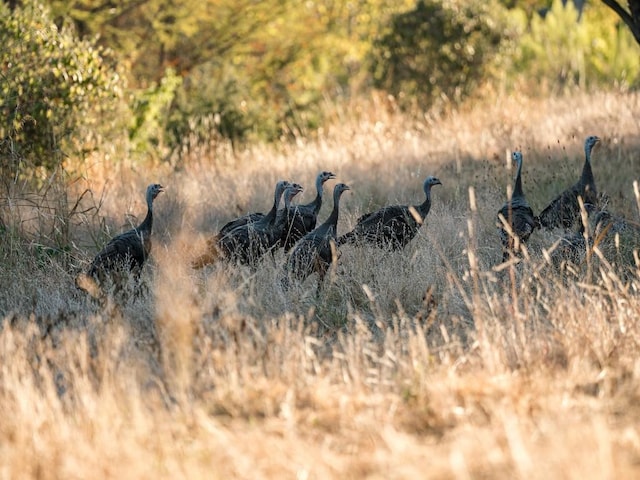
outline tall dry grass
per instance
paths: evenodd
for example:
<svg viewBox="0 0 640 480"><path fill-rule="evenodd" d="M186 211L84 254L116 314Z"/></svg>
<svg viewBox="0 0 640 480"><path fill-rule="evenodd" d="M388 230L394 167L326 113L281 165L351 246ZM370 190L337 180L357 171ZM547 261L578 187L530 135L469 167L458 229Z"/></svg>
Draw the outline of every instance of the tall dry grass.
<svg viewBox="0 0 640 480"><path fill-rule="evenodd" d="M602 93L541 101L510 97L493 98L443 118L405 119L386 98L336 112L334 124L315 139L277 147L257 147L235 153L224 147L190 154L178 168L110 163L98 156L65 191L38 196L30 204L15 190L0 215L9 226L2 234L0 365L0 477L18 478L637 478L640 462L640 364L638 360L640 304L637 265L601 244L578 265L561 269L546 259L559 233L535 232L528 245L528 260L499 271L495 267L502 256L494 222L515 173L506 163L508 149L524 150L524 190L535 211L580 175L583 138L594 133L604 138L592 161L597 185L610 196L609 209L637 222L638 208L632 182L638 179L640 95ZM418 201L424 176L437 175L444 185L433 189L433 207L426 226L402 253L346 247L319 294L314 277L287 293L276 282L284 260L282 252L264 261L257 270L219 265L195 273L188 266L207 236L236 214L268 209L274 183L284 177L307 186L302 201L312 199L315 174L330 169L354 189L343 197L339 231L349 229L359 214L385 204ZM124 300L97 303L76 291L72 279L108 237L143 217L145 185L159 180L168 191L157 199L153 258L143 274L144 289ZM68 240L54 238L61 225L68 225ZM320 216L329 215L329 194ZM634 250L633 237L623 246Z"/></svg>

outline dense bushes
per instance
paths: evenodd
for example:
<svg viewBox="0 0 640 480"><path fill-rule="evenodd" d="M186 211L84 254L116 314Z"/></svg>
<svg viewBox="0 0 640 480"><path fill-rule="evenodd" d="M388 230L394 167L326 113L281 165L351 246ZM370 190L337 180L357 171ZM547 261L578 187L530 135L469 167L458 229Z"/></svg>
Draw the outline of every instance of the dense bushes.
<svg viewBox="0 0 640 480"><path fill-rule="evenodd" d="M580 14L573 3L554 0L550 8L544 15L533 15L529 20L515 9L513 17L519 20L521 32L519 48L514 52L515 68L511 75L523 75L533 85L546 85L548 90L562 90L576 86L583 87L605 85L614 83L623 86L633 86L638 84L640 71L640 50L625 25L605 6L597 2L592 2Z"/></svg>
<svg viewBox="0 0 640 480"><path fill-rule="evenodd" d="M177 89L168 126L173 147L185 140L203 142L211 141L210 127L216 130L215 134L242 141L273 140L285 136L308 135L324 122L325 102L340 102L367 93L373 88L381 89L394 95L403 106L417 106L422 110L432 108L435 103L455 103L473 96L477 87L490 82L507 89L517 85L521 92L536 94L552 93L574 87L619 85L632 86L638 83L640 55L631 35L615 15L604 6L594 2L587 4L581 17L571 3L553 0L544 16L529 3L515 2L508 8L509 2L465 0L427 0L400 2L385 0L363 2L286 0L271 8L278 15L268 16L262 8L258 14L265 21L250 31L242 30L244 38L227 52L205 61L184 74L185 82Z"/></svg>
<svg viewBox="0 0 640 480"><path fill-rule="evenodd" d="M109 116L122 94L122 80L117 71L104 60L105 51L86 40L80 41L65 28L58 28L51 22L47 8L32 2L24 2L25 6L10 12L5 3L0 3L0 113L0 161L3 172L14 175L37 166L50 169L61 163L66 155L75 155L96 146L96 139L109 125Z"/></svg>
<svg viewBox="0 0 640 480"><path fill-rule="evenodd" d="M368 73L365 63L372 40L391 14L406 8L412 1L370 0L366 2L312 2L300 0L268 0L247 5L238 15L261 20L248 30L236 25L237 33L219 30L210 33L226 38L233 34L240 40L226 51L209 56L201 63L184 73L185 82L177 92L171 113L170 129L174 142L189 136L206 141L212 136L205 129L210 125L215 125L219 134L237 141L272 140L307 135L322 125L324 103L339 101L363 90L362 86L368 84Z"/></svg>
<svg viewBox="0 0 640 480"><path fill-rule="evenodd" d="M82 158L83 151L97 147L101 137L115 131L129 134L121 143L128 152L163 159L186 146L208 145L220 138L249 142L310 135L325 122L326 105L368 95L373 88L393 94L403 104L428 109L438 102L457 102L473 96L477 86L491 82L507 89L515 85L523 92L546 93L570 88L615 84L637 86L640 69L640 55L631 35L612 11L594 1L587 4L580 18L570 2L554 0L543 17L529 2L462 0L370 0L366 1L248 0L208 0L203 2L158 0L99 5L89 0L70 2L52 0L57 28L47 10L33 0L24 0L23 7L10 12L5 3L0 4L0 94L0 138L3 169L16 173L18 165L50 168L59 164L65 154ZM126 79L112 66L117 64L126 67ZM105 48L111 48L114 61L108 64ZM72 20L76 29L66 28Z"/></svg>
<svg viewBox="0 0 640 480"><path fill-rule="evenodd" d="M457 102L469 96L478 84L489 79L504 47L509 39L510 31L506 22L506 12L497 2L466 2L454 0L419 0L414 9L394 16L387 33L375 42L373 50L373 77L376 86L392 93L407 102L416 102L424 109L441 100Z"/></svg>

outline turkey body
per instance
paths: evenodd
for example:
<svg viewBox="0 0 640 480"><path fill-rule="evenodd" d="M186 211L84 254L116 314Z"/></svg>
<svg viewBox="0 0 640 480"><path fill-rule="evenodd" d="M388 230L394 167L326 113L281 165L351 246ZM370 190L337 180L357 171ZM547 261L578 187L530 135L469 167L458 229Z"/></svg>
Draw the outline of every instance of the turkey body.
<svg viewBox="0 0 640 480"><path fill-rule="evenodd" d="M318 273L321 284L327 271L335 256L337 223L339 214L339 207L341 195L351 187L339 182L334 188L333 198L334 204L332 212L325 222L303 237L296 244L287 260L285 267L285 275L282 284L285 289L289 287L289 280L294 279L301 282L314 273Z"/></svg>
<svg viewBox="0 0 640 480"><path fill-rule="evenodd" d="M96 255L92 261L86 273L81 273L75 277L75 285L95 298L105 298L104 283L110 281L117 291L121 291L131 274L137 280L152 250L153 204L155 199L165 188L159 184L152 184L147 187L146 193L147 213L143 221L136 227L112 238Z"/></svg>
<svg viewBox="0 0 640 480"><path fill-rule="evenodd" d="M281 239L282 245L286 253L290 251L297 241L301 239L302 237L316 228L318 215L322 205L323 199L323 189L324 185L327 181L336 177L332 172L324 171L318 174L315 185L316 189L316 197L311 203L294 206L289 209L289 218L287 228L282 230Z"/></svg>
<svg viewBox="0 0 640 480"><path fill-rule="evenodd" d="M213 263L221 259L251 266L255 266L268 250L273 246L277 239L277 231L275 227L279 202L289 182L280 180L276 185L274 193L274 200L271 210L261 218L252 223L247 222L233 228L222 236L218 235L208 240L205 254L201 255L192 262L193 268L200 268Z"/></svg>
<svg viewBox="0 0 640 480"><path fill-rule="evenodd" d="M543 209L539 216L539 222L541 227L550 230L559 227L563 228L567 230L571 229L580 215L580 209L578 197L581 197L585 206L594 209L598 208L598 194L591 166L591 154L594 147L600 140L598 136L589 136L585 141L585 160L580 178L576 183L564 191L550 202L548 206Z"/></svg>
<svg viewBox="0 0 640 480"><path fill-rule="evenodd" d="M431 187L435 185L441 185L440 180L430 175L424 182L423 187L425 198L424 202L416 206L402 205L388 206L362 216L358 219L354 229L339 238L338 245L349 243L370 243L382 248L388 248L395 250L404 248L416 235L420 227L424 222L431 208Z"/></svg>
<svg viewBox="0 0 640 480"><path fill-rule="evenodd" d="M533 232L538 226L537 220L523 193L521 175L523 160L522 153L516 150L512 155L512 159L517 163L517 169L513 193L511 197L501 208L498 213L498 228L503 248L503 262L509 259L510 255L515 254L519 249L519 244L527 241ZM512 234L505 228L500 217L502 217L510 227Z"/></svg>
<svg viewBox="0 0 640 480"><path fill-rule="evenodd" d="M146 193L147 213L144 220L136 227L112 238L94 258L87 273L97 279L101 279L110 272L120 269L138 274L149 256L152 248L153 202L158 195L165 190L161 184L152 184L147 187Z"/></svg>

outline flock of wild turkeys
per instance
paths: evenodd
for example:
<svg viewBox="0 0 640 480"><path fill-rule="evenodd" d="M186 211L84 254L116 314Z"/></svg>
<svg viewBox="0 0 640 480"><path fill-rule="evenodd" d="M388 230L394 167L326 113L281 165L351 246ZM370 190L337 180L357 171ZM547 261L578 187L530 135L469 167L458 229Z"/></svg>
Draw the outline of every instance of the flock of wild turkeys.
<svg viewBox="0 0 640 480"><path fill-rule="evenodd" d="M220 261L245 264L255 267L264 256L282 247L287 254L281 284L286 290L292 280L300 282L315 272L320 276L320 284L329 267L337 256L337 249L346 244L370 244L382 248L398 250L406 246L416 235L428 214L431 206L431 188L442 183L431 175L423 183L425 198L419 205L399 205L387 206L360 217L351 231L341 236L336 235L341 194L350 189L344 182L334 186L332 212L324 222L317 226L318 214L323 203L323 184L336 176L330 172L321 172L316 179L317 196L309 204L292 204L293 198L303 190L299 184L280 181L276 184L271 210L266 213L251 213L228 222L207 243L206 251L193 260L192 265L196 269ZM578 223L578 229L565 235L560 242L560 251L570 256L585 248L584 222L581 218L581 212L585 212L599 222L615 229L627 228L627 223L602 209L591 167L591 152L600 139L590 135L585 142L585 160L581 176L577 182L559 195L536 217L524 196L521 179L523 159L521 151L515 151L512 156L517 168L512 196L498 212L498 228L503 248L503 262L519 254L522 246L537 228L553 229L559 227L570 230ZM164 190L160 184L151 184L146 191L147 215L139 226L115 237L95 256L87 272L88 276L100 282L117 270L138 274L150 254L153 217L153 201Z"/></svg>

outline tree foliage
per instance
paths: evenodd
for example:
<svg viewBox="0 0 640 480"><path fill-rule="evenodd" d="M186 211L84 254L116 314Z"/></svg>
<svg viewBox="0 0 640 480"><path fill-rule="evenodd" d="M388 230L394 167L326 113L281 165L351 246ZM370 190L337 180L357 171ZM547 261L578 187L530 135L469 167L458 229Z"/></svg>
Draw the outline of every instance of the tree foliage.
<svg viewBox="0 0 640 480"><path fill-rule="evenodd" d="M561 90L577 86L583 87L615 82L620 85L631 86L636 83L640 74L640 57L631 37L626 30L604 6L597 4L589 6L580 14L571 2L565 2L554 0L544 17L535 14L528 23L524 18L520 18L522 33L520 37L520 47L515 54L515 65L518 71L525 72L528 81L538 86L547 85L556 90Z"/></svg>
<svg viewBox="0 0 640 480"><path fill-rule="evenodd" d="M172 148L189 136L208 139L207 129L213 126L224 136L236 139L272 139L312 130L321 123L323 102L351 94L369 81L363 66L371 41L389 16L411 6L414 0L330 0L317 1L299 0L128 0L116 3L104 0L52 0L53 10L59 18L73 18L81 35L98 35L100 42L120 52L123 64L129 67L131 84L148 102L153 91L159 91L168 68L184 80L176 92L165 123L169 135L167 145Z"/></svg>
<svg viewBox="0 0 640 480"><path fill-rule="evenodd" d="M476 86L486 80L492 65L499 55L510 31L505 22L505 10L496 2L468 2L453 0L419 0L414 9L394 15L386 34L376 41L373 50L373 76L376 86L410 101L416 100L421 107L427 107L440 100L458 101L470 95Z"/></svg>
<svg viewBox="0 0 640 480"><path fill-rule="evenodd" d="M60 164L65 155L90 146L84 143L84 135L93 136L104 127L109 112L122 93L121 80L116 70L104 61L105 51L87 40L79 41L66 27L59 28L51 21L48 10L39 3L25 1L23 6L12 10L4 3L0 4L0 64L0 159L3 172L17 175L23 167L39 167L52 168Z"/></svg>
<svg viewBox="0 0 640 480"><path fill-rule="evenodd" d="M106 45L120 52L123 61L131 70L131 79L135 86L146 87L149 83L160 80L167 68L172 68L181 75L186 75L194 68L212 58L220 58L247 48L254 35L261 25L281 15L287 1L223 0L126 0L118 2L107 0L51 0L52 8L60 22L69 17L74 21L81 36L98 36L101 44Z"/></svg>
<svg viewBox="0 0 640 480"><path fill-rule="evenodd" d="M192 0L49 0L52 16L34 0L24 0L25 8L1 6L2 71L2 148L13 153L2 157L6 165L28 157L33 166L56 166L61 156L62 143L85 149L90 133L99 135L112 120L106 113L124 98L127 110L118 119L127 128L129 153L165 158L193 144L208 145L222 137L236 141L272 140L311 134L325 122L326 105L368 94L373 87L394 94L402 104L426 108L471 97L479 85L529 86L533 91L541 85L560 86L611 84L635 85L639 74L637 50L623 23L603 3L589 2L579 16L568 1L466 0ZM80 138L85 145L72 142Z"/></svg>

